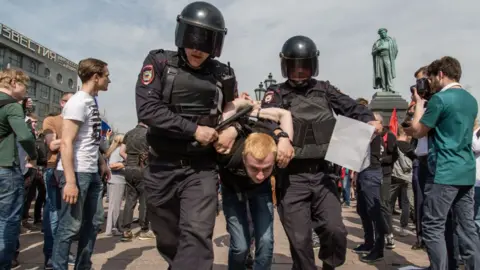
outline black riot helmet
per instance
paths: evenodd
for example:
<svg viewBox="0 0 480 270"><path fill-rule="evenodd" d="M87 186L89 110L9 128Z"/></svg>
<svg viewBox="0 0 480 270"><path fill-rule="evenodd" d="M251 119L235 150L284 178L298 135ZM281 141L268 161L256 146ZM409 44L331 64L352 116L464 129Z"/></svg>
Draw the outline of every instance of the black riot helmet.
<svg viewBox="0 0 480 270"><path fill-rule="evenodd" d="M224 39L224 38L227 33L223 16L217 8L211 4L206 2L198 1L187 5L177 17L177 25L175 35L175 43L178 48L189 48L198 50L210 54L211 57L218 57L221 55Z"/></svg>
<svg viewBox="0 0 480 270"><path fill-rule="evenodd" d="M289 79L301 77L307 79L309 79L318 75L318 60L319 52L314 42L310 38L303 36L295 36L288 39L284 44L281 53L280 52L282 77Z"/></svg>

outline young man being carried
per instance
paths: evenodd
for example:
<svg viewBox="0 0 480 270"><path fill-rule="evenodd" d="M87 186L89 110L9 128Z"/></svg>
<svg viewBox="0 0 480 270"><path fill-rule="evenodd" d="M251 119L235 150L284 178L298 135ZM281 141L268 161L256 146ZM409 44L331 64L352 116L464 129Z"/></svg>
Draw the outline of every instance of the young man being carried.
<svg viewBox="0 0 480 270"><path fill-rule="evenodd" d="M215 144L217 151L223 155L219 155L220 174L222 183L223 210L227 221L227 230L231 237L231 244L229 252L229 266L233 269L244 269L246 260L249 253L251 234L250 236L247 210L251 213L254 230L255 242L255 252L254 269L271 269L273 253L273 212L272 191L269 179L275 169L277 158L277 142L279 137L284 136L291 139L293 135L293 127L291 115L288 111L276 108L256 109L250 115L268 119L281 123L280 127L284 130L276 136L271 128L255 123L249 122L230 127L223 131L238 135L231 148L220 142ZM224 119L236 112L238 108L250 102L240 98L227 105L224 115ZM288 163L289 159L282 162Z"/></svg>

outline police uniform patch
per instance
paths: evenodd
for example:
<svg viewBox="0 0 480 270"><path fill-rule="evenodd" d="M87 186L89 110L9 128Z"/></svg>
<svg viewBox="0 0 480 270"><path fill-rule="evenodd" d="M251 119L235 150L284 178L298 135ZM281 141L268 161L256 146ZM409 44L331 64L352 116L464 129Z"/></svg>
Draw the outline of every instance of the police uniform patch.
<svg viewBox="0 0 480 270"><path fill-rule="evenodd" d="M144 85L148 85L149 84L153 81L154 77L153 65L147 65L142 68L142 82Z"/></svg>
<svg viewBox="0 0 480 270"><path fill-rule="evenodd" d="M269 91L265 94L264 101L266 103L270 103L273 99L274 92L273 91Z"/></svg>

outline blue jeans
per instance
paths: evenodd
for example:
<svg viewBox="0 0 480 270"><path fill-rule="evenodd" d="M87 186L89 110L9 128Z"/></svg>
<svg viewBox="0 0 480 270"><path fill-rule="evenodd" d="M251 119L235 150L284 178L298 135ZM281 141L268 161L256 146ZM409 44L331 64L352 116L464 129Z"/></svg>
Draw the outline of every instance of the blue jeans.
<svg viewBox="0 0 480 270"><path fill-rule="evenodd" d="M9 168L5 167L0 167L0 233L3 235L0 238L0 269L10 269L17 248L20 231L21 218L23 210L24 194L24 178L19 167L13 167Z"/></svg>
<svg viewBox="0 0 480 270"><path fill-rule="evenodd" d="M452 217L455 222L454 227L455 236L458 240L458 245L460 256L465 265L465 269L480 269L480 259L479 255L480 241L474 220L474 190L473 186L456 186L437 184L428 181L425 186L424 215L422 220L423 232L423 240L427 248L432 270L442 269L453 269L457 266L452 252L446 256L451 247L447 249L446 237L445 233L449 212L452 211Z"/></svg>
<svg viewBox="0 0 480 270"><path fill-rule="evenodd" d="M476 224L477 232L479 235L480 238L480 187L476 186L475 185L474 196L474 219Z"/></svg>
<svg viewBox="0 0 480 270"><path fill-rule="evenodd" d="M342 196L343 194L343 199L346 205L349 206L350 206L350 202L351 194L350 195L351 181L349 173L348 175L347 173L343 179L342 185L343 189Z"/></svg>
<svg viewBox="0 0 480 270"><path fill-rule="evenodd" d="M44 179L46 190L46 199L44 207L43 216L44 240L44 246L43 250L46 262L51 258L52 254L53 245L54 237L56 233L58 225L58 211L60 210L61 202L61 191L58 184L54 174L56 169L51 168L47 168L44 172Z"/></svg>
<svg viewBox="0 0 480 270"><path fill-rule="evenodd" d="M103 184L98 173L75 173L78 190L78 199L76 203L71 205L62 200L61 204L61 208L58 214L58 226L54 241L52 259L54 269L59 270L68 270L68 261L71 244L74 238L78 233L79 237L78 248L75 265L75 269L90 269L92 264L91 259L97 235L98 230L104 221L104 211L102 201ZM62 173L60 183L62 191L65 184L65 179Z"/></svg>
<svg viewBox="0 0 480 270"><path fill-rule="evenodd" d="M230 235L230 244L228 260L228 270L241 270L245 269L245 262L248 254L251 241L247 211L247 203L248 203L253 223L255 240L255 256L254 269L258 270L271 269L273 257L274 238L273 235L273 206L271 188L268 179L263 184L252 191L247 193L239 194L223 185L222 187L223 209L227 224L227 230Z"/></svg>

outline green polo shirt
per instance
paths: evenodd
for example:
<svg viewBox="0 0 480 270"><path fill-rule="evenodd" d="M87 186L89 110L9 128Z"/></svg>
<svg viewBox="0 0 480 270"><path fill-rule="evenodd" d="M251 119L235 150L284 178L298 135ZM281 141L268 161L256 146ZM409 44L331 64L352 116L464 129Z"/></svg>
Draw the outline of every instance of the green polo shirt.
<svg viewBox="0 0 480 270"><path fill-rule="evenodd" d="M475 184L476 172L476 165L473 153L471 149L473 129L473 125L477 115L478 109L477 101L470 93L463 89L455 88L450 88L435 94L428 102L427 108L420 122L431 129L428 135L429 139L428 165L431 173L434 173L434 183L449 185L458 185L467 186Z"/></svg>

